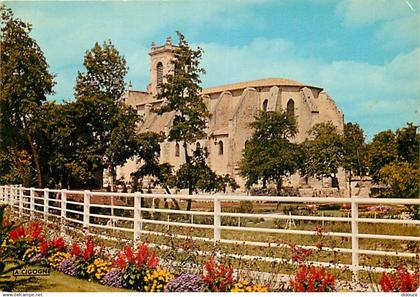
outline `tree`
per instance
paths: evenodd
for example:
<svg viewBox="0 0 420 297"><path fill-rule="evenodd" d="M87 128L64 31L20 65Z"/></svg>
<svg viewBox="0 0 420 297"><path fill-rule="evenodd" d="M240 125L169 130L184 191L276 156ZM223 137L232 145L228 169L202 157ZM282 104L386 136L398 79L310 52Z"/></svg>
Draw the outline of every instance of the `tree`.
<svg viewBox="0 0 420 297"><path fill-rule="evenodd" d="M379 172L385 165L389 164L394 161L398 159L398 152L396 138L394 133L390 130L386 130L378 133L373 138L372 142L368 144L367 149L367 164L369 169L369 173L375 183L378 183L380 180L379 176Z"/></svg>
<svg viewBox="0 0 420 297"><path fill-rule="evenodd" d="M239 164L241 175L247 179L246 187L249 187L261 180L265 189L266 183L271 180L275 182L277 186L277 192L280 192L282 184L282 177L293 174L299 168L300 150L298 145L291 143L289 139L294 137L297 132L297 128L295 120L282 111L274 112L261 111L250 125L254 130L253 136L249 139L243 151L243 156Z"/></svg>
<svg viewBox="0 0 420 297"><path fill-rule="evenodd" d="M85 72L79 72L77 77L75 90L77 115L79 122L78 126L81 143L85 146L85 151L90 153L87 163L88 170L96 174L100 180L103 168L107 168L110 176L111 189L114 190L115 167L124 164L128 158L134 154L134 146L135 124L138 119L137 115L131 107L125 106L120 102L125 92L124 78L127 72L126 62L109 40L101 46L97 42L92 49L86 52L84 59Z"/></svg>
<svg viewBox="0 0 420 297"><path fill-rule="evenodd" d="M200 85L201 83L200 74L204 74L205 70L199 66L202 55L202 49L198 48L194 50L190 48L188 43L180 32L176 32L180 41L174 51L174 58L172 62L173 71L169 73L165 76L165 81L159 87L157 99L165 99L164 103L154 111L160 115L169 112L174 112L174 118L167 140L182 143L185 156L185 162L187 166L191 165L192 160L188 150L188 145L194 143L195 141L206 137L206 122L210 115L200 93L202 89ZM191 196L194 190L193 177L189 175L183 175L186 179L184 184ZM191 210L191 200L188 200L187 210Z"/></svg>
<svg viewBox="0 0 420 297"><path fill-rule="evenodd" d="M333 186L338 185L336 174L338 173L338 168L342 165L344 157L343 137L338 132L336 126L330 122L322 123L314 125L310 132L312 139L306 141L303 145L305 150L306 158L304 163L305 171L309 174L321 177L331 177L333 184Z"/></svg>
<svg viewBox="0 0 420 297"><path fill-rule="evenodd" d="M358 124L354 124L350 122L344 125L344 131L343 144L344 152L343 163L343 167L348 171L349 175L349 192L351 197L351 184L352 174L360 175L365 175L366 171L366 167L364 166L365 148L365 139L363 131Z"/></svg>
<svg viewBox="0 0 420 297"><path fill-rule="evenodd" d="M419 163L419 154L420 150L419 146L420 142L420 135L417 131L419 127L418 125L413 125L413 123L407 123L407 127L402 128L397 130L396 135L397 148L398 154L401 159L410 163L418 167Z"/></svg>
<svg viewBox="0 0 420 297"><path fill-rule="evenodd" d="M39 107L46 101L46 96L53 93L54 77L48 70L48 65L46 60L42 51L34 39L30 37L31 25L19 19L14 17L12 11L4 6L0 6L1 17L0 56L0 131L1 135L0 140L0 145L2 150L13 150L16 152L26 150L31 154L32 161L36 170L36 179L38 187L43 187L45 183L40 158L40 152L37 141L33 136L34 132L33 128L33 124L37 119L34 115Z"/></svg>
<svg viewBox="0 0 420 297"><path fill-rule="evenodd" d="M420 174L420 170L417 168L415 168L406 161L395 161L386 165L380 169L379 174L379 180L384 183L388 187L380 194L384 197L397 198L419 198L419 187L418 178Z"/></svg>

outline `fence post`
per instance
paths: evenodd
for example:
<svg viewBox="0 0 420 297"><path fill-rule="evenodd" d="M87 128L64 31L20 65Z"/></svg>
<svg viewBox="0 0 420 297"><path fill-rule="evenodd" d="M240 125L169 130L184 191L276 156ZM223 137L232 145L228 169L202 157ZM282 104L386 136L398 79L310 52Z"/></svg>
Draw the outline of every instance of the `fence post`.
<svg viewBox="0 0 420 297"><path fill-rule="evenodd" d="M359 215L358 207L358 203L356 202L356 198L352 198L351 207L351 213L352 245L352 262L353 280L356 282L360 281L359 280L359 249L358 228L358 224L357 220Z"/></svg>
<svg viewBox="0 0 420 297"><path fill-rule="evenodd" d="M213 238L215 243L221 239L221 228L220 230L221 224L221 205L220 196L215 196L214 199L214 238Z"/></svg>
<svg viewBox="0 0 420 297"><path fill-rule="evenodd" d="M31 187L30 190L30 215L31 219L33 219L35 215L35 211L34 213L35 207L35 188Z"/></svg>
<svg viewBox="0 0 420 297"><path fill-rule="evenodd" d="M20 185L19 192L19 215L22 216L23 214L23 210L24 194L23 187L24 186Z"/></svg>
<svg viewBox="0 0 420 297"><path fill-rule="evenodd" d="M13 185L10 189L10 194L9 203L12 208L14 207L15 198L16 192L16 185Z"/></svg>
<svg viewBox="0 0 420 297"><path fill-rule="evenodd" d="M89 190L85 190L84 193L84 201L83 218L83 226L84 228L88 228L89 226L90 206L90 192Z"/></svg>
<svg viewBox="0 0 420 297"><path fill-rule="evenodd" d="M46 221L48 220L48 216L49 208L48 210L49 200L49 195L48 188L44 188L44 220Z"/></svg>
<svg viewBox="0 0 420 297"><path fill-rule="evenodd" d="M60 203L61 209L61 227L63 228L66 221L66 213L67 195L67 191L66 189L62 189L61 192L61 205Z"/></svg>
<svg viewBox="0 0 420 297"><path fill-rule="evenodd" d="M134 231L133 244L136 245L136 242L140 241L141 235L142 226L141 209L141 193L135 191L134 196Z"/></svg>

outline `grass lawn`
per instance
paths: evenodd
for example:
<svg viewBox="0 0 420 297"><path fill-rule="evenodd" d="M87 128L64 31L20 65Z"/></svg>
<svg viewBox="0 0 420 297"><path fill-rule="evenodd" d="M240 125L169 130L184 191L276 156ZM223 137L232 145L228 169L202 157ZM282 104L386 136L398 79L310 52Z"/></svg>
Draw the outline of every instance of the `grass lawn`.
<svg viewBox="0 0 420 297"><path fill-rule="evenodd" d="M98 283L79 279L51 269L51 274L47 276L28 278L22 277L18 277L17 280L26 279L27 281L15 287L13 291L28 292L131 292L128 290L115 288L102 285Z"/></svg>

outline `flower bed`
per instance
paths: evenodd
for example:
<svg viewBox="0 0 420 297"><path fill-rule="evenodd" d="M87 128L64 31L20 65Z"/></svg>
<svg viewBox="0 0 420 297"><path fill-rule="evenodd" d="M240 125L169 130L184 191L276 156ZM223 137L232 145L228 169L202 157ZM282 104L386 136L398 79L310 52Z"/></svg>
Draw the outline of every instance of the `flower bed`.
<svg viewBox="0 0 420 297"><path fill-rule="evenodd" d="M93 237L88 236L81 241L56 236L47 233L41 222L34 222L17 226L6 222L1 223L0 238L0 274L4 272L4 262L6 258L13 257L23 265L41 265L61 272L71 276L117 288L125 288L136 291L145 292L262 292L274 291L268 284L258 283L252 280L241 278L229 264L217 262L214 258L208 258L202 267L201 272L196 274L186 273L175 275L160 265L160 260L147 243L140 243L134 248L126 246L119 250L115 251L97 243ZM292 277L287 285L283 290L301 292L330 292L336 290L336 277L325 269L315 267L305 261L311 251L293 247L292 260L300 265L299 271ZM417 290L419 284L419 273L409 273L404 267L399 267L395 273L382 275L380 285L383 291L406 292Z"/></svg>

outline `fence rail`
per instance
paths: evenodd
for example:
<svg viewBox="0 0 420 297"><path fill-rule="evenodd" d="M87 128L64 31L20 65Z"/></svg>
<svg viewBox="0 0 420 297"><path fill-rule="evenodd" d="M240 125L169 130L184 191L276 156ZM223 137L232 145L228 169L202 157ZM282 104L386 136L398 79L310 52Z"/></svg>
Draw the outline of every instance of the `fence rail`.
<svg viewBox="0 0 420 297"><path fill-rule="evenodd" d="M396 224L410 226L420 226L420 220L368 218L359 217L359 209L361 205L373 205L377 204L394 205L420 205L420 199L348 198L316 197L280 197L258 196L211 195L145 194L139 192L133 193L116 193L49 189L25 188L19 185L2 185L0 189L0 201L8 204L21 216L28 216L32 218L39 214L44 220L54 217L60 219L62 226L71 223L84 228L90 227L122 231L132 233L132 239L136 242L141 240L142 234L148 234L168 236L167 233L144 229L144 224L185 227L213 230L213 237L198 237L175 234L170 235L182 239L192 239L215 242L263 247L269 247L273 244L269 242L235 240L223 238L222 234L224 230L228 230L240 232L262 232L276 234L291 234L311 236L315 236L320 233L315 230L283 229L223 225L221 219L225 217L244 218L258 218L292 220L339 222L348 223L351 227L351 232L325 232L323 236L347 238L351 239L351 248L321 247L322 250L351 254L351 265L347 264L337 263L337 267L345 267L350 269L357 280L359 270L387 271L381 267L367 267L359 263L360 255L369 255L403 257L416 258L420 254L401 251L387 251L364 249L359 248L360 239L400 240L414 242L418 245L420 241L420 236L395 235L379 234L365 234L359 232L359 224L364 223ZM350 204L350 217L328 216L313 216L277 214L227 212L222 210L222 202L237 202L239 201L289 203L323 203ZM154 199L190 199L210 203L212 209L205 211L189 211L155 208ZM92 202L94 197L105 197L125 199L124 205L120 205ZM185 215L191 216L191 223L168 220L170 214ZM194 216L208 216L213 219L213 224L199 224L194 222ZM167 220L163 220L145 217L144 214L149 212L168 214ZM271 257L258 257L251 255L230 255L230 256L271 261L277 260ZM94 207L111 210L111 215L91 213ZM133 223L129 226L118 227L112 224L115 220ZM126 216L117 216L113 211L124 210ZM106 223L102 224L94 221L95 218L108 219ZM319 266L330 266L325 262L314 262ZM151 206L143 204L146 199L152 200ZM309 249L320 249L315 246L303 246ZM78 202L71 196L81 196ZM286 244L277 244L282 248Z"/></svg>

